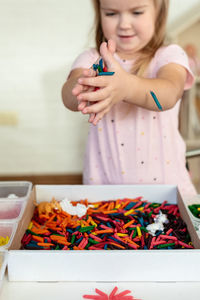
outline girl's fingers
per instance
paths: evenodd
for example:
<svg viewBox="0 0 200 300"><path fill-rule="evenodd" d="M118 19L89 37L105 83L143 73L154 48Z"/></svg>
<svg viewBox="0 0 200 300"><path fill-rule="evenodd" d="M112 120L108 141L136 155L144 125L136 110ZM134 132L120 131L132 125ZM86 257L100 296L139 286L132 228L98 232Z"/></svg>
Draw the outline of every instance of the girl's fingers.
<svg viewBox="0 0 200 300"><path fill-rule="evenodd" d="M108 39L108 49L111 53L113 55L116 51L116 42L115 41L110 39L109 41Z"/></svg>
<svg viewBox="0 0 200 300"><path fill-rule="evenodd" d="M109 98L107 99L102 101L98 101L97 103L89 105L90 106L85 107L82 111L83 114L100 113L99 112L105 109L108 109L110 105L109 106L110 102Z"/></svg>
<svg viewBox="0 0 200 300"><path fill-rule="evenodd" d="M88 102L86 101L80 101L78 105L78 110L81 111L86 107Z"/></svg>
<svg viewBox="0 0 200 300"><path fill-rule="evenodd" d="M108 77L110 76L98 76L94 77L82 77L78 79L78 83L82 85L85 85L95 87L104 87L108 82L109 78Z"/></svg>
<svg viewBox="0 0 200 300"><path fill-rule="evenodd" d="M108 45L106 42L103 42L100 47L100 53L109 71L116 71L118 66L118 63L113 56L114 46L112 44L113 41L112 41L109 46L111 50L111 51L109 50Z"/></svg>
<svg viewBox="0 0 200 300"><path fill-rule="evenodd" d="M82 93L86 92L90 92L94 91L94 88L89 86L79 85L81 84L76 84L72 91L72 94L77 97L78 101L81 101L81 99L78 99L78 96Z"/></svg>
<svg viewBox="0 0 200 300"><path fill-rule="evenodd" d="M94 120L96 115L95 113L91 113L89 118L88 121L89 123L93 123Z"/></svg>
<svg viewBox="0 0 200 300"><path fill-rule="evenodd" d="M76 96L82 92L83 90L83 86L79 84L76 84L74 88L72 89L72 93L75 97Z"/></svg>
<svg viewBox="0 0 200 300"><path fill-rule="evenodd" d="M96 114L92 122L93 125L97 125L97 124L103 117L108 111L107 109L104 110Z"/></svg>
<svg viewBox="0 0 200 300"><path fill-rule="evenodd" d="M91 68L92 69L84 69L83 71L83 75L87 77L95 77L96 75L96 71Z"/></svg>
<svg viewBox="0 0 200 300"><path fill-rule="evenodd" d="M79 83L78 82L72 90L72 94L75 96L76 96L82 92L90 89L92 87L86 86L88 85L83 85ZM95 71L92 69L84 69L83 72L83 76L86 76L86 78L89 77L95 77L96 75L96 71Z"/></svg>
<svg viewBox="0 0 200 300"><path fill-rule="evenodd" d="M90 105L88 101L89 100L80 100L78 96L77 95L78 105L78 110L82 111L85 107ZM92 87L88 87L87 90L88 91L92 92L93 90L94 92L94 88Z"/></svg>
<svg viewBox="0 0 200 300"><path fill-rule="evenodd" d="M87 90L88 88L88 87L77 83L72 90L72 94L75 96L77 96L81 93Z"/></svg>
<svg viewBox="0 0 200 300"><path fill-rule="evenodd" d="M82 93L80 93L77 97L78 101L82 101L86 100L92 102L99 101L103 99L106 99L108 97L109 93L108 94L108 89L105 88L99 89L95 91L94 92L94 88L92 88L92 91L90 90L86 92Z"/></svg>

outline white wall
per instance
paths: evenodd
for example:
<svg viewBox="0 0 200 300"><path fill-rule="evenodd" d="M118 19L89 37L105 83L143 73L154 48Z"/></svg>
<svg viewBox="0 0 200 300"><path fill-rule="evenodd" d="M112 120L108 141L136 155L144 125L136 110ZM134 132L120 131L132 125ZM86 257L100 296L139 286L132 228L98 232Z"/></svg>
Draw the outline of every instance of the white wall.
<svg viewBox="0 0 200 300"><path fill-rule="evenodd" d="M61 99L61 88L69 71L71 64L77 55L85 48L92 44L92 40L88 38L93 19L93 13L89 0L0 0L0 114L14 112L18 121L16 126L0 125L0 175L55 173L74 173L82 171L82 163L84 148L88 127L87 118L78 113L71 112L64 108ZM200 2L193 0L171 0L170 20L172 20L183 11L187 10L192 3Z"/></svg>
<svg viewBox="0 0 200 300"><path fill-rule="evenodd" d="M169 17L169 22L174 22L176 19L177 18L186 13L187 13L188 9L189 11L191 7L196 5L200 3L200 0L170 0L170 4Z"/></svg>
<svg viewBox="0 0 200 300"><path fill-rule="evenodd" d="M61 99L61 87L65 80L71 64L74 59L87 45L88 32L92 22L90 15L92 14L89 0L79 0L74 1L68 0L0 0L0 105L0 112L16 112L18 120L17 126L0 126L0 174L19 174L81 172L84 142L87 131L87 119L64 108Z"/></svg>

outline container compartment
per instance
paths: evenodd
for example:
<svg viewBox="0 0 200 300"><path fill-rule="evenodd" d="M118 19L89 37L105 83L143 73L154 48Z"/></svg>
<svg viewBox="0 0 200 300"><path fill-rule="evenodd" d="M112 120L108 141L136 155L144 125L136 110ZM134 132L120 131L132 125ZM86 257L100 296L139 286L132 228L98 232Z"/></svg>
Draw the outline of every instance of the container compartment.
<svg viewBox="0 0 200 300"><path fill-rule="evenodd" d="M0 246L0 250L4 249L8 249L13 240L17 227L17 223L15 222L9 221L11 222L0 221L0 240L2 236L4 238L9 237L9 240L7 244Z"/></svg>
<svg viewBox="0 0 200 300"><path fill-rule="evenodd" d="M0 199L0 221L6 221L10 220L18 222L21 218L24 211L26 205L26 201L13 199L6 199L4 200Z"/></svg>
<svg viewBox="0 0 200 300"><path fill-rule="evenodd" d="M12 198L20 200L27 200L27 199L30 195L31 190L32 188L32 184L31 182L15 181L9 181L11 182L6 181L4 182L0 182L0 200L4 198L6 198L10 199L7 197L11 196ZM15 198L14 198L14 194L17 197Z"/></svg>

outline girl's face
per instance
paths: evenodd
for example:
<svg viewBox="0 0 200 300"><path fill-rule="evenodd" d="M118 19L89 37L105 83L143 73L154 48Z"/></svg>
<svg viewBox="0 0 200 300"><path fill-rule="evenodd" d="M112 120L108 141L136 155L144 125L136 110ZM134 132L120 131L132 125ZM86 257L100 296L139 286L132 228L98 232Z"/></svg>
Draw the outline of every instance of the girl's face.
<svg viewBox="0 0 200 300"><path fill-rule="evenodd" d="M154 0L100 0L101 20L102 28L104 35L105 39L113 39L116 43L118 53L121 58L128 59L134 58L135 54L145 47L151 39L154 33L155 29L156 10L154 4Z"/></svg>

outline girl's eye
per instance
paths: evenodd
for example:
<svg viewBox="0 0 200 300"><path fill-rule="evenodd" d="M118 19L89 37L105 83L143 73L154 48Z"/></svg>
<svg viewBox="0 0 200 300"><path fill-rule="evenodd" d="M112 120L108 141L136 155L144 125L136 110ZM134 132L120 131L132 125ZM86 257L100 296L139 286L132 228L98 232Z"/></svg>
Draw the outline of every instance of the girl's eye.
<svg viewBox="0 0 200 300"><path fill-rule="evenodd" d="M113 16L117 14L113 12L108 12L110 13L105 13L106 16Z"/></svg>
<svg viewBox="0 0 200 300"><path fill-rule="evenodd" d="M133 11L133 14L136 15L140 15L144 13L143 11Z"/></svg>

